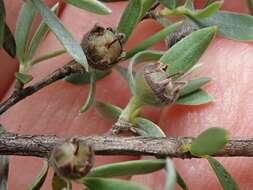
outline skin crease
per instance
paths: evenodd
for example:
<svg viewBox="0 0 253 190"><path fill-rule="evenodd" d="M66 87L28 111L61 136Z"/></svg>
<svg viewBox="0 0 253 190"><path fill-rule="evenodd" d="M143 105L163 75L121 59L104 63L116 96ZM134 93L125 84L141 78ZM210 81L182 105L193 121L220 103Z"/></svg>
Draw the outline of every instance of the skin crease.
<svg viewBox="0 0 253 190"><path fill-rule="evenodd" d="M215 102L208 105L195 107L185 106L174 106L166 107L161 114L160 109L147 109L147 114L162 127L168 136L188 135L195 136L208 127L223 127L229 129L231 136L237 136L251 138L250 128L252 121L253 108L251 104L252 91L248 88L251 84L252 58L253 47L251 43L233 41L217 37L200 61L205 66L195 75L202 76L210 76L215 79L212 83L206 86L206 90L215 97ZM21 133L40 134L55 134L63 136L101 134L107 131L112 124L97 115L93 109L84 114L79 113L80 108L84 101L87 94L87 85L77 86L62 81L58 82L42 90L14 106L0 117L0 121L9 131ZM120 14L125 3L107 3L114 10L111 16L98 16L68 5L62 10L61 19L67 28L74 34L76 39L80 41L83 34L98 22L103 25L115 27L120 18ZM175 163L178 170L186 180L190 188L196 190L205 189L221 189L216 178L209 168L205 160L181 160L175 159ZM41 159L35 158L11 157L9 189L26 189L36 176L41 166ZM113 73L97 83L96 99L110 102L123 107L131 96L126 82L113 70ZM244 158L225 158L219 159L237 180L242 189L251 189L253 178L251 173L252 159ZM17 68L17 61L9 58L0 50L1 66L0 97L7 93L6 98L10 93L11 79ZM67 54L42 63L31 69L30 73L34 76L34 81L41 79L50 72L67 63L71 58ZM126 48L132 47L137 43L161 28L153 21L148 20L141 23L137 28L127 44ZM164 189L164 171L144 176L134 176L133 180L144 184L155 190ZM61 48L53 34L49 34L39 48L36 56ZM15 1L17 4L6 1L7 12L10 12L7 21L14 31L15 20L22 1ZM235 0L225 1L224 9L243 12L247 10L243 3ZM134 157L110 157L100 157L96 160L98 164L130 159ZM50 189L50 181L51 173L42 189ZM154 48L164 49L163 42L157 44ZM46 2L53 4L52 0ZM195 1L199 4L203 2Z"/></svg>

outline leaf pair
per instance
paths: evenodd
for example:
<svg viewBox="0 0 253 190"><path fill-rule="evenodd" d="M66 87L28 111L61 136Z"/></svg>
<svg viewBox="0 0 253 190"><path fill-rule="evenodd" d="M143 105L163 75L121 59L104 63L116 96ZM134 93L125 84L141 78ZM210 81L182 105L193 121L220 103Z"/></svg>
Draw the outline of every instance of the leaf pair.
<svg viewBox="0 0 253 190"><path fill-rule="evenodd" d="M17 72L16 75L17 80L21 82L22 84L26 84L32 80L32 76L25 73L27 72L27 71L32 65L38 63L32 61L34 55L40 44L48 32L49 31L49 27L42 21L32 38L29 42L29 38L31 31L32 25L36 15L36 11L35 7L33 3L29 1L30 2L24 3L24 4L20 12L17 23L15 36L16 42L17 55L20 63L20 72ZM59 7L58 3L53 6L51 10L52 14L57 12Z"/></svg>
<svg viewBox="0 0 253 190"><path fill-rule="evenodd" d="M42 168L40 172L34 181L28 188L28 190L40 190L46 179L48 172L49 168L49 164L47 160L44 160ZM71 190L71 183L62 178L55 173L54 174L52 180L52 189L55 190Z"/></svg>
<svg viewBox="0 0 253 190"><path fill-rule="evenodd" d="M129 0L128 3L128 4L123 13L121 17L121 19L117 28L118 32L124 33L125 35L124 42L127 42L128 39L132 33L135 27L139 22L141 19L149 10L156 2L156 0Z"/></svg>
<svg viewBox="0 0 253 190"><path fill-rule="evenodd" d="M103 177L108 177L125 176L138 175L145 174L157 171L164 168L166 164L165 160L158 159L156 160L144 160L128 161L119 163L109 164L95 168L88 174L87 178L84 178L83 182L89 189L93 190L97 189L108 190L118 190L119 188L123 190L135 189L138 190L148 190L148 188L137 184L136 183L122 180L100 178Z"/></svg>
<svg viewBox="0 0 253 190"><path fill-rule="evenodd" d="M240 189L238 185L233 178L219 162L210 156L208 155L212 155L216 153L224 148L228 141L228 133L225 129L221 128L210 128L201 133L197 138L193 140L192 144L190 145L189 150L193 155L200 156L204 156L208 161L210 165L214 171L224 189L225 190L238 190Z"/></svg>

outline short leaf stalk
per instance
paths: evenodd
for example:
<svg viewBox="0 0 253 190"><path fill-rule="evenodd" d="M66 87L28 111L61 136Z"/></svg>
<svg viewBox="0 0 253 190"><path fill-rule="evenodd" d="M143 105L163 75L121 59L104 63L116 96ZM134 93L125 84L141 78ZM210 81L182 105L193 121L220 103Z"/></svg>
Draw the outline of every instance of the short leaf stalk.
<svg viewBox="0 0 253 190"><path fill-rule="evenodd" d="M117 122L116 122L114 126L111 130L112 134L117 134L121 131L129 131L135 132L134 127L131 121L134 118L131 116L135 115L136 117L136 112L139 112L143 105L144 105L143 101L141 101L139 97L135 96L132 96L132 97L125 108L120 115Z"/></svg>

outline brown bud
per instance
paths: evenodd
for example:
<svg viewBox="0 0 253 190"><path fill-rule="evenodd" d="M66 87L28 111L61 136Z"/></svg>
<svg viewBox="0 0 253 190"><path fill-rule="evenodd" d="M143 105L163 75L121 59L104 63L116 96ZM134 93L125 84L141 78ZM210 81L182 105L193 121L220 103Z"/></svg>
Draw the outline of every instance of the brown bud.
<svg viewBox="0 0 253 190"><path fill-rule="evenodd" d="M94 162L94 152L91 146L74 138L72 138L61 144L56 146L53 150L50 157L50 163L54 169L57 174L62 177L68 179L79 179L87 175L87 174L93 166Z"/></svg>
<svg viewBox="0 0 253 190"><path fill-rule="evenodd" d="M179 29L178 29L170 34L166 39L166 43L168 47L171 47L184 38L193 32L199 29L199 26L192 21L190 20L186 20Z"/></svg>
<svg viewBox="0 0 253 190"><path fill-rule="evenodd" d="M96 69L101 70L106 70L111 69L111 67L119 61L122 56L123 51L122 44L123 35L114 31L113 29L109 28L105 28L98 25L95 25L93 29L91 31L84 35L82 42L82 47L85 53L88 60L89 65Z"/></svg>
<svg viewBox="0 0 253 190"><path fill-rule="evenodd" d="M148 63L150 64L145 64L145 65L142 71L136 74L136 79L135 84L136 82L136 87L135 91L137 96L145 103L151 105L164 105L172 103L174 103L179 96L179 92L185 84L185 82L183 81L174 81L172 77L180 73L176 73L175 75L169 75L169 74L165 72L166 68L158 63Z"/></svg>

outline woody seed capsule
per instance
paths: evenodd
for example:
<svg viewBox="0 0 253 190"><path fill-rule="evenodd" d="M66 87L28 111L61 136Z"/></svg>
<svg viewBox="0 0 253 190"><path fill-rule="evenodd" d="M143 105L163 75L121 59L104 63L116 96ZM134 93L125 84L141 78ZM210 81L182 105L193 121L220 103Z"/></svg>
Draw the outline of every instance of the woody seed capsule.
<svg viewBox="0 0 253 190"><path fill-rule="evenodd" d="M73 180L74 179L79 179L87 175L87 174L93 166L94 162L94 152L91 146L85 143L73 138L55 147L52 152L51 155L50 159L50 163L58 175L64 178Z"/></svg>
<svg viewBox="0 0 253 190"><path fill-rule="evenodd" d="M93 29L91 31L84 35L81 45L88 60L89 65L96 69L101 70L106 70L111 69L111 67L119 61L122 56L123 51L122 44L123 35L120 33L115 32L112 28L105 28L98 25L95 25Z"/></svg>
<svg viewBox="0 0 253 190"><path fill-rule="evenodd" d="M135 88L136 96L137 96L145 103L151 105L160 106L168 104L174 103L179 96L179 92L183 87L186 83L187 82L182 81L174 81L172 77L176 75L169 75L169 74L165 72L164 68L159 65L159 63L148 63L150 64L145 64L145 65L142 71L136 74Z"/></svg>

